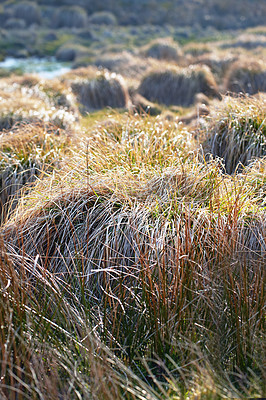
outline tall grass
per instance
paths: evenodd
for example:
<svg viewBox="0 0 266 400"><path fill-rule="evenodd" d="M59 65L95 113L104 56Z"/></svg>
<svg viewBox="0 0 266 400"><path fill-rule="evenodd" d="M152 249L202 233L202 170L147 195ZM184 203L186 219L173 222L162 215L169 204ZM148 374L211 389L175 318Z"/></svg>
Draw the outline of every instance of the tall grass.
<svg viewBox="0 0 266 400"><path fill-rule="evenodd" d="M263 397L265 376L263 350L265 299L264 284L266 245L265 193L265 157L231 176L226 173L221 159L206 161L201 153L197 153L192 135L182 125L146 116L118 116L81 134L78 151L72 151L72 161L40 180L21 199L17 207L1 229L0 298L2 379L0 385L2 398L71 399L209 399Z"/></svg>
<svg viewBox="0 0 266 400"><path fill-rule="evenodd" d="M266 130L265 117L266 105L265 98L262 94L261 97L256 98L252 97L248 97L232 98L228 97L218 106L213 109L210 118L210 122L208 127L207 140L204 147L211 152L214 156L218 156L224 158L225 167L228 173L233 173L237 168L241 168L241 165L247 165L255 159L266 155Z"/></svg>

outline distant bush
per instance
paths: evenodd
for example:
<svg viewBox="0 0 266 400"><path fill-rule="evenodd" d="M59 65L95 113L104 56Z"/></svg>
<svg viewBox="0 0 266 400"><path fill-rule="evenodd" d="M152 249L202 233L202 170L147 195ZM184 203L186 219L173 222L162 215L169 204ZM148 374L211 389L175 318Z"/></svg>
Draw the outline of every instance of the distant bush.
<svg viewBox="0 0 266 400"><path fill-rule="evenodd" d="M265 64L261 61L245 60L239 60L232 64L226 76L225 81L225 86L226 90L238 93L241 92L250 94L254 94L258 92L266 92L266 68Z"/></svg>
<svg viewBox="0 0 266 400"><path fill-rule="evenodd" d="M102 11L104 12L98 12L94 13L89 17L89 21L91 24L106 25L115 25L117 24L117 20L115 16L115 15L110 12L106 12Z"/></svg>
<svg viewBox="0 0 266 400"><path fill-rule="evenodd" d="M53 28L61 28L66 27L73 28L71 27L83 28L86 26L87 20L87 15L86 11L82 8L77 6L64 6L66 7L61 7L56 10L52 23Z"/></svg>
<svg viewBox="0 0 266 400"><path fill-rule="evenodd" d="M40 10L37 4L33 2L27 1L23 1L13 6L13 14L15 18L19 19L23 19L28 26L32 24L39 24L41 21L41 17Z"/></svg>
<svg viewBox="0 0 266 400"><path fill-rule="evenodd" d="M233 99L229 97L224 99L220 106L213 109L210 117L208 131L208 139L205 145L206 151L214 155L224 159L226 171L231 174L235 171L239 163L245 166L249 164L255 158L266 156L266 123L265 119L266 111L266 98L252 98L246 97Z"/></svg>
<svg viewBox="0 0 266 400"><path fill-rule="evenodd" d="M73 83L72 86L73 91L77 96L78 101L83 105L85 111L89 111L99 109L106 107L121 108L127 107L129 102L129 98L128 91L126 87L124 82L121 77L115 74L110 74L106 72L104 73L100 73L95 79L78 81Z"/></svg>
<svg viewBox="0 0 266 400"><path fill-rule="evenodd" d="M176 61L178 62L181 58L183 54L181 49L178 44L168 39L161 39L153 41L143 48L142 53L144 55L147 57L166 60L170 61Z"/></svg>
<svg viewBox="0 0 266 400"><path fill-rule="evenodd" d="M152 72L143 79L139 87L138 92L152 102L156 102L167 105L174 105L189 106L193 104L196 93L202 93L213 98L219 96L217 86L214 78L209 68L204 66L190 66L192 67L181 69L172 67L165 70Z"/></svg>

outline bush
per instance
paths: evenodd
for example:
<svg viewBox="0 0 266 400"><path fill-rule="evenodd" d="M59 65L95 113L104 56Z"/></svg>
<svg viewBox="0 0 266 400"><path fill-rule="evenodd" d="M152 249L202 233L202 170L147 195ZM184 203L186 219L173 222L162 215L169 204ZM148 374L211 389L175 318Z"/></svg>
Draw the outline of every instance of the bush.
<svg viewBox="0 0 266 400"><path fill-rule="evenodd" d="M115 74L110 74L106 72L104 73L99 73L97 77L91 80L87 80L77 81L72 84L72 88L73 92L77 95L77 100L81 103L84 108L84 111L88 111L95 110L107 107L118 108L123 108L128 107L129 103L129 98L128 91L122 78L122 77Z"/></svg>
<svg viewBox="0 0 266 400"><path fill-rule="evenodd" d="M260 98L252 98L246 97L233 99L229 97L224 99L220 106L213 109L211 115L208 128L208 139L205 145L205 150L211 152L214 156L218 156L224 159L226 171L231 174L234 173L239 164L243 165L247 165L256 158L262 157L266 155L266 125L265 121L266 109L266 102L264 97Z"/></svg>
<svg viewBox="0 0 266 400"><path fill-rule="evenodd" d="M23 19L28 26L34 24L40 24L41 20L41 16L40 11L38 5L33 2L23 1L13 6L13 13L14 17L19 19Z"/></svg>
<svg viewBox="0 0 266 400"><path fill-rule="evenodd" d="M86 11L82 8L77 6L73 6L67 7L61 7L56 10L52 23L52 27L55 28L65 28L63 27L72 28L74 27L79 28L83 28L86 26L87 20L87 16Z"/></svg>
<svg viewBox="0 0 266 400"><path fill-rule="evenodd" d="M226 90L233 92L240 93L240 92L247 93L251 95L260 92L266 92L266 69L265 64L261 61L253 61L239 60L232 64L225 78L225 86Z"/></svg>
<svg viewBox="0 0 266 400"><path fill-rule="evenodd" d="M152 102L156 102L167 105L174 105L189 106L193 104L196 93L202 93L211 97L219 97L218 90L216 83L212 74L208 67L202 66L190 66L192 67L181 69L172 67L160 72L155 71L146 76L142 81L138 89L138 92Z"/></svg>

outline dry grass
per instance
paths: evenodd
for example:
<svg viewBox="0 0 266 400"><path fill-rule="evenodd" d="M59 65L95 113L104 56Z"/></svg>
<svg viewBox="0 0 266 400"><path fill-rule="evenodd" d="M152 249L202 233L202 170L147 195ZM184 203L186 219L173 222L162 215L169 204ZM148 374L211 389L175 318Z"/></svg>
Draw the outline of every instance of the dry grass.
<svg viewBox="0 0 266 400"><path fill-rule="evenodd" d="M58 168L63 159L67 153L71 142L71 138L52 124L44 124L38 123L36 124L27 124L14 126L12 131L3 132L0 136L0 153L1 157L0 166L0 220L3 221L7 219L10 212L16 207L18 200L22 194L22 189L29 190L29 185L35 181L37 177L54 168Z"/></svg>
<svg viewBox="0 0 266 400"><path fill-rule="evenodd" d="M107 371L116 383L108 398L123 398L128 389L137 398L130 369L143 379L137 383L151 399L182 398L182 390L191 391L193 387L201 393L202 384L213 395L219 396L226 393L233 397L263 393L258 381L262 378L262 333L264 298L262 285L265 262L265 213L255 182L260 182L258 175L259 166L233 178L222 174L219 162L202 164L194 158L181 163L140 184L137 180L129 182L125 173L120 173L120 182L114 180L116 173L110 176L98 175L90 178L74 171L58 180L42 182L43 188L31 193L27 203L1 231L7 241L6 249L14 267L19 271L22 261L26 280L35 286L42 279L57 289L55 306L49 301L45 307L46 332L53 336L54 328L49 321L50 309L59 326L64 326L60 341L64 340L67 331L67 349L71 346L73 335L79 354L80 381L73 380L77 392L84 393L83 376L89 361L90 337L83 321L89 321L90 331L108 346L110 354L102 352L100 343L96 344L101 358L96 357L96 377L105 376ZM214 368L220 371L220 386L216 385L216 377L207 372ZM125 388L115 368L121 369L128 380ZM56 357L53 366L57 372L62 366ZM97 389L92 382L86 392L91 389L99 399ZM54 308L59 301L61 310L58 316ZM70 357L67 352L61 362L67 363ZM86 319L80 313L88 307ZM94 380L94 370L90 369L90 378ZM256 369L256 377L248 372ZM120 360L130 367L129 372ZM117 355L118 360L113 359L112 352ZM64 387L60 386L60 393L64 393Z"/></svg>
<svg viewBox="0 0 266 400"><path fill-rule="evenodd" d="M186 107L193 104L196 94L201 92L210 97L218 97L218 89L216 83L212 74L208 67L202 66L190 66L192 67L181 69L172 67L160 72L153 72L146 76L142 81L139 87L138 92L149 100L167 105L180 105Z"/></svg>
<svg viewBox="0 0 266 400"><path fill-rule="evenodd" d="M225 89L229 91L239 93L239 92L246 93L251 95L260 92L266 92L266 71L265 64L261 61L256 61L248 60L250 61L243 60L239 60L232 64L226 75L225 80Z"/></svg>
<svg viewBox="0 0 266 400"><path fill-rule="evenodd" d="M52 123L60 129L64 128L73 129L78 117L76 110L73 104L72 96L68 89L58 81L49 82L41 80L33 76L28 76L24 77L13 77L0 80L0 106L1 110L0 117L0 130L8 130L18 123Z"/></svg>
<svg viewBox="0 0 266 400"><path fill-rule="evenodd" d="M266 110L265 95L258 97L243 97L237 98L225 97L223 101L220 105L213 108L209 121L208 131L207 135L208 139L205 145L206 151L211 152L214 156L218 156L224 159L225 166L227 173L233 173L239 167L240 169L243 165L247 165L255 159L266 155L266 129L265 120Z"/></svg>
<svg viewBox="0 0 266 400"><path fill-rule="evenodd" d="M165 38L163 39L159 39L155 40L143 47L140 51L143 56L148 57L154 58L160 60L174 61L178 63L182 62L183 60L183 54L181 49L179 45L170 38Z"/></svg>
<svg viewBox="0 0 266 400"><path fill-rule="evenodd" d="M91 111L107 107L118 108L127 108L129 105L129 96L127 88L124 81L122 77L113 73L112 75L106 71L104 72L99 72L95 79L90 80L86 79L82 80L77 80L72 83L72 91L76 94L78 102L84 107L83 111Z"/></svg>
<svg viewBox="0 0 266 400"><path fill-rule="evenodd" d="M99 80L95 67L72 71L59 80L46 82L30 76L0 80L3 116L10 111L25 121L0 134L1 155L0 172L4 220L0 228L0 398L14 400L100 399L113 400L219 400L223 398L262 398L265 392L264 345L266 230L265 208L266 204L265 103L264 96L234 98L224 97L222 102L214 101L210 103L205 95L217 95L217 88L208 68L195 67L184 69L173 68L159 74L164 77L158 86L149 86L170 101L179 87L178 98L183 97L187 103L195 102L210 105L210 115L197 123L201 130L185 127L174 115L185 111L173 106L168 119L163 116L170 112L166 108L161 116L153 117L103 110L83 116L80 128L71 135L50 124L52 112L66 112L74 118L76 113L71 96L71 85L84 93L85 105L91 110L95 105L106 106L106 97L123 98L107 85L118 77L104 72ZM220 158L205 157L200 145ZM41 123L29 123L32 113L40 119ZM247 165L236 168L239 161Z"/></svg>

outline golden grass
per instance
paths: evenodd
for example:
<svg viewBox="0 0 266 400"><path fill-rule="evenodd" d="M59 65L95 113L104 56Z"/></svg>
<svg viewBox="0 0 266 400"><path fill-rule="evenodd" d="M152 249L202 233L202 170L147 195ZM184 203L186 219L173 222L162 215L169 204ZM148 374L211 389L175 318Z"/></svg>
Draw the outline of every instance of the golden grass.
<svg viewBox="0 0 266 400"><path fill-rule="evenodd" d="M225 89L229 91L239 93L239 92L246 93L251 95L260 92L266 92L266 72L265 63L261 60L239 60L232 64L226 75L225 80Z"/></svg>
<svg viewBox="0 0 266 400"><path fill-rule="evenodd" d="M207 66L189 66L191 67L182 69L173 67L167 69L163 71L156 71L149 74L142 80L138 89L138 92L149 100L167 105L179 105L187 107L194 103L195 95L201 92L210 97L219 97L218 88L211 72Z"/></svg>
<svg viewBox="0 0 266 400"><path fill-rule="evenodd" d="M240 168L244 165L251 163L254 159L262 157L266 155L266 127L265 122L266 108L265 95L255 97L242 97L236 98L228 97L224 97L223 101L212 108L209 118L209 124L207 127L207 141L205 144L205 149L214 155L223 158L227 173L233 173L238 167Z"/></svg>
<svg viewBox="0 0 266 400"><path fill-rule="evenodd" d="M104 72L98 72L96 78L91 80L87 79L77 80L72 83L72 89L77 97L77 101L81 104L83 112L92 111L106 107L119 108L128 108L130 104L130 101L127 87L122 77L113 73L111 74L106 71Z"/></svg>
<svg viewBox="0 0 266 400"><path fill-rule="evenodd" d="M105 110L98 111L82 118L82 126L71 135L43 119L38 123L21 123L0 134L2 162L1 178L2 194L9 186L15 188L3 202L9 203L0 231L0 398L13 400L25 398L51 400L75 398L145 400L166 400L239 398L264 397L263 345L265 300L264 290L266 245L265 191L266 187L265 131L265 100L263 95L255 97L223 98L221 103L210 103L210 115L202 122L201 131L191 131L175 118L143 116ZM56 104L56 97L69 93L71 84L82 79L95 80L95 70L89 68L70 73L59 81L41 82L31 77L0 81L1 91L15 114L15 101L11 102L11 94L16 94L25 116L29 115L34 100L47 111L64 110L64 106ZM197 95L198 83L196 79L190 82L189 97L201 103L206 101L205 96ZM235 170L238 160L247 165ZM204 156L201 146L214 155ZM200 67L193 67L189 71L201 71ZM29 175L36 181L27 184ZM76 115L69 107L69 114Z"/></svg>

